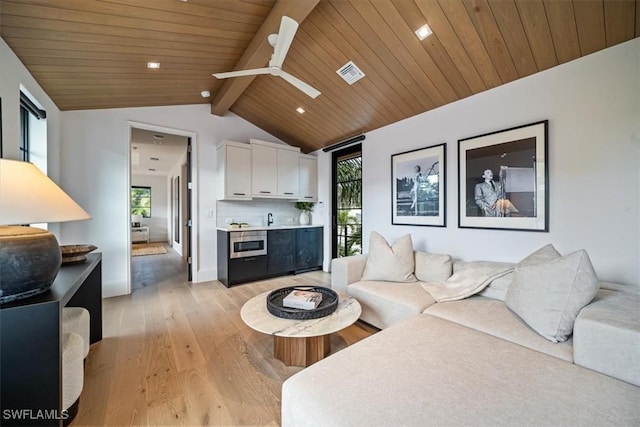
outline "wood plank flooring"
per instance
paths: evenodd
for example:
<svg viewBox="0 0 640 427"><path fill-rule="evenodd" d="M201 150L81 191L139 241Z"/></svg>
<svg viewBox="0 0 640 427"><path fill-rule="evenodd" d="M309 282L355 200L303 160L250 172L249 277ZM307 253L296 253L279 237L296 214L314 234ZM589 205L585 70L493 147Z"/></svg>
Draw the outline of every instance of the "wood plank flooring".
<svg viewBox="0 0 640 427"><path fill-rule="evenodd" d="M103 340L93 345L86 362L84 386L77 415L71 426L94 425L167 425L266 426L280 425L281 386L284 380L303 368L287 367L273 357L273 337L251 330L240 319L240 309L246 301L257 294L284 286L319 284L329 285L330 275L320 271L245 284L228 289L219 282L192 283L186 282L186 270L181 258L167 245L168 254L136 257L132 258L133 294L103 300ZM374 333L376 329L359 322L331 337L332 352L338 351Z"/></svg>

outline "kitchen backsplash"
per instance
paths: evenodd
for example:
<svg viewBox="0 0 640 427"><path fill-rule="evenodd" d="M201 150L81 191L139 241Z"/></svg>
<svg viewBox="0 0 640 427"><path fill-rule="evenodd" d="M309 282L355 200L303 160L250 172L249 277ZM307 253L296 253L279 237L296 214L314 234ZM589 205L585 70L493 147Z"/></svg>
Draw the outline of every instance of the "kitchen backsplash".
<svg viewBox="0 0 640 427"><path fill-rule="evenodd" d="M299 221L300 211L296 209L293 202L275 199L259 199L261 200L241 201L217 201L217 227L226 227L230 222L247 223L253 226L267 226L267 213L273 213L274 225L283 225L298 224Z"/></svg>

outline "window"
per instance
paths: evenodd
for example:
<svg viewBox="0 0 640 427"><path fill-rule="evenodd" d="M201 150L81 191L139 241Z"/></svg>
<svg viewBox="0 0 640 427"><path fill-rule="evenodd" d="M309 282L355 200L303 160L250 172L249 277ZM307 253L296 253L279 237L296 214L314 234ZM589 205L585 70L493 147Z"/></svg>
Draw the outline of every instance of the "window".
<svg viewBox="0 0 640 427"><path fill-rule="evenodd" d="M362 164L361 145L359 144L333 153L334 185L333 191L334 213L333 257L343 257L362 253Z"/></svg>
<svg viewBox="0 0 640 427"><path fill-rule="evenodd" d="M21 160L26 161L31 161L46 173L46 119L46 112L40 108L24 93L21 90L20 95L20 152ZM35 159L32 154L36 154Z"/></svg>
<svg viewBox="0 0 640 427"><path fill-rule="evenodd" d="M143 218L151 218L151 187L132 186L131 191L131 215L142 215Z"/></svg>

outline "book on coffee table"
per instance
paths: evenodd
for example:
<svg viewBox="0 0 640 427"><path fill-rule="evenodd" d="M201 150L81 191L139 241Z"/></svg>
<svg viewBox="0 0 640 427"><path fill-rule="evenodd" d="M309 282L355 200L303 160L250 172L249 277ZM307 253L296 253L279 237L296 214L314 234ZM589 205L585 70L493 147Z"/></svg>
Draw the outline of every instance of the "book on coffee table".
<svg viewBox="0 0 640 427"><path fill-rule="evenodd" d="M318 292L309 291L305 290L293 289L283 300L283 306L289 308L308 309L316 309L322 300L322 294Z"/></svg>

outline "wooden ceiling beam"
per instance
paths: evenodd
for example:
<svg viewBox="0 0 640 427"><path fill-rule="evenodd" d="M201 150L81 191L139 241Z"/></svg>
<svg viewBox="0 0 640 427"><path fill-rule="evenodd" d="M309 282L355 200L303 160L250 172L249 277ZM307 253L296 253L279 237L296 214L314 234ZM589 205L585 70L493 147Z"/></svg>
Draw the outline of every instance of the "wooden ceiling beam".
<svg viewBox="0 0 640 427"><path fill-rule="evenodd" d="M236 64L233 70L251 69L264 67L268 62L272 53L273 49L267 40L268 35L278 32L282 16L287 16L300 23L311 13L320 0L278 0ZM255 78L257 76L247 76L227 79L215 96L211 103L211 113L222 117L242 94Z"/></svg>

